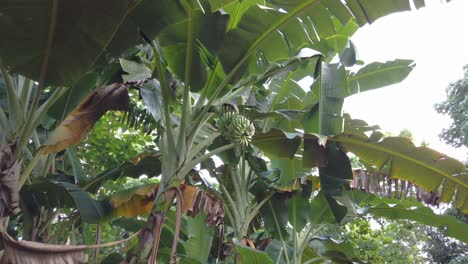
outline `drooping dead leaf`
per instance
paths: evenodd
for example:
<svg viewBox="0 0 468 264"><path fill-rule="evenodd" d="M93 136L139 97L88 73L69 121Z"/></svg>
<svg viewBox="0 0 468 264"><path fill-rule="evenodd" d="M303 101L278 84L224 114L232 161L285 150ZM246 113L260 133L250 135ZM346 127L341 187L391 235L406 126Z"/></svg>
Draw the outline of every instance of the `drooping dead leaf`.
<svg viewBox="0 0 468 264"><path fill-rule="evenodd" d="M85 254L85 250L95 249L114 246L128 241L139 235L142 231L142 229L121 240L114 241L103 244L89 245L79 245L75 246L65 245L54 245L28 241L17 241L9 235L0 223L0 238L5 250L3 256L0 260L1 264L20 264L24 263L33 264L74 264L87 263L88 256Z"/></svg>
<svg viewBox="0 0 468 264"><path fill-rule="evenodd" d="M207 216L205 222L209 225L213 225L217 226L221 225L224 217L224 209L222 201L217 199L211 195L193 186L182 184L179 188L182 194L182 211L186 212L190 216L196 216L199 212L203 212ZM174 197L176 190L172 189L166 192L166 197Z"/></svg>
<svg viewBox="0 0 468 264"><path fill-rule="evenodd" d="M193 207L197 198L197 196L200 191L199 189L193 186L187 185L181 185L180 188L182 195L183 200L182 203L182 211L186 212L189 211L193 211Z"/></svg>
<svg viewBox="0 0 468 264"><path fill-rule="evenodd" d="M15 143L11 143L9 144L0 146L0 218L6 215L15 215L20 212L19 205L19 181L21 165L22 159L14 161L13 154Z"/></svg>
<svg viewBox="0 0 468 264"><path fill-rule="evenodd" d="M240 243L244 246L246 246L250 247L254 249L256 248L254 242L251 238L247 237L243 237L240 241Z"/></svg>
<svg viewBox="0 0 468 264"><path fill-rule="evenodd" d="M87 263L87 256L85 253L87 246L83 245L79 246L75 246L53 245L28 241L17 241L8 235L2 227L0 227L0 237L3 243L5 250L2 261L1 263L10 264L19 264L23 263L36 264L57 264L72 263L76 264L83 263Z"/></svg>
<svg viewBox="0 0 468 264"><path fill-rule="evenodd" d="M132 217L150 212L153 206L153 202L159 186L158 184L149 184L123 191L112 196L108 199L112 208L112 215L115 217L121 216ZM206 223L209 225L220 225L224 216L224 209L221 201L193 186L182 184L179 186L182 196L182 211L193 217L200 212L207 214ZM164 197L166 201L171 201L175 195L175 190L172 189L165 192Z"/></svg>
<svg viewBox="0 0 468 264"><path fill-rule="evenodd" d="M102 115L103 115L109 110L128 110L130 104L128 92L126 85L114 83L108 86L100 87L94 91L79 105L67 117L54 131L43 146L43 153L46 154L60 151L65 149L70 146L80 143L85 136L89 133L94 125Z"/></svg>
<svg viewBox="0 0 468 264"><path fill-rule="evenodd" d="M149 215L149 216L145 225L141 230L139 235L139 239L138 246L131 252L127 256L126 261L121 262L121 264L134 263L142 263L148 260L149 256L153 253L155 254L157 252L152 252L154 247L155 242L159 243L158 239L160 236L162 228L164 224L167 220L163 213L153 213Z"/></svg>
<svg viewBox="0 0 468 264"><path fill-rule="evenodd" d="M190 216L194 216L200 212L203 212L206 216L206 221L205 219L206 224L211 225L219 226L223 223L224 213L224 209L222 201L219 200L205 192L199 191L196 197L196 199L191 201L191 209L187 209L187 214ZM188 207L188 205L184 205L184 207ZM185 197L183 202L186 202Z"/></svg>
<svg viewBox="0 0 468 264"><path fill-rule="evenodd" d="M435 206L439 206L441 195L439 191L431 192L429 192L421 188L417 187L416 187L418 190L417 194L417 198L420 202L421 200L425 203L429 205Z"/></svg>
<svg viewBox="0 0 468 264"><path fill-rule="evenodd" d="M361 169L353 170L353 179L350 184L351 189L359 189L366 192L383 196L400 199L409 198L413 198L413 194L417 200L433 206L438 206L440 201L441 195L439 191L430 192L414 185L410 182L393 178L383 173L369 171Z"/></svg>
<svg viewBox="0 0 468 264"><path fill-rule="evenodd" d="M159 186L158 184L150 184L133 188L116 194L112 196L109 200L112 208L113 208L112 213L113 216L117 216L134 217L146 213L151 212L153 206L153 202Z"/></svg>

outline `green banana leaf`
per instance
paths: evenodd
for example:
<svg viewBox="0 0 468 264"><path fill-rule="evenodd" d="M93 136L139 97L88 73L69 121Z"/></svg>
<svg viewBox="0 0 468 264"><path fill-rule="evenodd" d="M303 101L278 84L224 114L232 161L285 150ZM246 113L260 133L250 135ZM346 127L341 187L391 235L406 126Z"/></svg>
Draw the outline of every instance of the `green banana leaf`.
<svg viewBox="0 0 468 264"><path fill-rule="evenodd" d="M379 170L385 169L391 177L398 178L402 180L408 181L428 191L434 191L442 186L441 202L448 202L455 196L455 206L464 212L468 212L468 174L464 164L453 158L426 147L416 147L408 138L400 137L393 137L381 138L380 134L368 136L363 133L353 132L355 133L345 132L329 139L337 142L342 149L346 152L352 152L362 160L373 165Z"/></svg>
<svg viewBox="0 0 468 264"><path fill-rule="evenodd" d="M0 21L0 33L2 37L0 44L0 56L3 60L4 65L10 68L12 72L20 73L34 80L38 80L46 53L45 51L50 37L51 47L47 55L48 63L46 83L50 84L70 86L80 80L83 74L88 71L107 46L110 40L116 32L131 6L130 2L123 0L107 0L98 2L90 0L66 1L57 1L57 8L55 22L53 18L53 0L48 1L24 1L20 3L16 1L8 1L1 4L0 11L3 15Z"/></svg>
<svg viewBox="0 0 468 264"><path fill-rule="evenodd" d="M381 217L394 220L395 219L407 219L419 222L426 225L441 228L443 228L445 235L458 239L466 243L468 242L468 224L462 222L453 216L449 215L439 215L434 213L430 208L423 205L420 202L408 200L401 200L390 198L384 198L371 194L360 191L350 191L349 194L352 200L361 207L359 210L361 214L370 214L376 217Z"/></svg>

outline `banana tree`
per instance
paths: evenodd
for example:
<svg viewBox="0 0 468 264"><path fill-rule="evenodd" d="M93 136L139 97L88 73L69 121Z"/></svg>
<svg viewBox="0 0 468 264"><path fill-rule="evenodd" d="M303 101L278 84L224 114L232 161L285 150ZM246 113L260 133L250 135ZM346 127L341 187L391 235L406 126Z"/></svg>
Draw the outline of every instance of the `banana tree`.
<svg viewBox="0 0 468 264"><path fill-rule="evenodd" d="M191 172L214 156L228 155L232 152L242 153L240 163L226 164L244 183L240 187L245 188L250 185L245 158L245 149L252 148L270 158L269 168L279 170L278 191L299 193L300 179L318 170L323 205L330 209L335 221L341 222L354 212L356 204L344 190L352 176L347 151L364 157L370 149L377 160L369 159L376 166L382 166L393 160L394 176L413 180L427 189L434 190L443 182L445 200L451 199L455 193L458 207L466 209L467 178L457 176L465 172L457 163L429 164L427 150L405 151L375 137L369 139L360 134L343 134L342 104L346 96L402 81L412 69L412 61L404 60L370 64L355 72L349 70L357 61L350 37L359 27L390 13L422 7L423 1L341 1L335 0L275 1L190 1L95 1L83 0L67 3L51 0L37 5L26 2L21 5L8 2L0 7L5 19L0 20L0 31L5 40L0 43L0 55L2 59L9 100L8 110L0 111L0 125L7 127L7 120L21 116L13 88L5 76L18 73L38 81L33 102L27 110L26 121L15 128L28 133L8 134L8 143L19 137L12 161L17 160L24 153L31 152L31 161L22 170L18 185L25 188L39 182L49 168L35 165L46 155L52 163L54 154L80 142L106 110L125 110L129 104L128 88L135 88L153 116L157 129L156 143L161 167L159 185L130 191L127 200L141 202L138 214L152 209L140 238L139 250L128 258L129 263L155 261L166 221L175 198L177 217L176 230L181 226L181 212L187 205L183 189ZM36 113L41 94L52 91L60 97L58 86L70 87L60 117L56 117L56 128L49 138L28 150L27 143L42 117ZM305 250L311 239L309 235L297 236L302 228L315 228L307 217L291 220L294 227L293 248ZM59 186L73 197L88 197L89 206L104 205L103 201L92 201L86 191L104 178L100 176L92 176L84 191L65 184ZM240 226L235 228L238 236L244 235L257 211L266 215L272 210L254 208ZM242 262L258 255L263 259L265 255L240 246L236 248ZM282 245L284 258L298 264L303 254L296 250L290 260L285 236ZM249 197L248 190L237 190L237 202ZM173 243L168 259L175 263L177 242ZM257 205L272 206L269 196L259 198ZM298 83L307 77L313 81L305 90ZM222 110L227 105L237 105L241 112ZM276 228L281 236L288 231L276 221ZM438 180L424 180L423 170ZM297 199L298 204L307 204L308 195ZM75 204L83 220L87 206L80 208ZM117 210L119 203L111 203L111 209ZM223 185L226 197L231 191ZM232 211L236 201L229 202ZM173 232L175 242L179 232ZM281 199L281 194L270 199Z"/></svg>

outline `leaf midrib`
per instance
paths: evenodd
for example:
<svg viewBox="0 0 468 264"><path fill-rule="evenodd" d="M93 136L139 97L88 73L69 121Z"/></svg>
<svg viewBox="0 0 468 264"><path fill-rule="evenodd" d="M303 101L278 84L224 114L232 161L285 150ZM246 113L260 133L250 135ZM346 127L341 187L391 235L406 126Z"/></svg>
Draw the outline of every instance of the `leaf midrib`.
<svg viewBox="0 0 468 264"><path fill-rule="evenodd" d="M437 168L430 166L423 162L406 155L397 152L374 144L364 143L362 141L350 138L351 137L345 135L341 135L340 138L332 137L327 139L331 141L349 143L358 145L367 148L379 151L401 158L411 162L437 173L442 176L451 180L457 183L464 188L468 189L468 183L465 183L459 179L451 175L444 172Z"/></svg>
<svg viewBox="0 0 468 264"><path fill-rule="evenodd" d="M367 143L363 143L362 141L350 138L349 136L341 135L340 138L333 137L329 137L328 140L337 142L341 142L354 144L375 150L383 152L388 154L393 155L411 162L421 166L425 168L435 172L444 177L455 182L464 188L468 189L468 184L455 177L425 163L406 155L388 149L383 147ZM285 138L278 135L278 136L263 137L259 139L255 139L254 141L258 142L276 140L282 140ZM303 138L307 137L305 134Z"/></svg>
<svg viewBox="0 0 468 264"><path fill-rule="evenodd" d="M405 213L410 213L414 215L412 216L418 217L418 216L423 218L425 217L430 218L444 216L442 215L437 215L437 214L414 210L398 207L389 207L388 205L384 205L388 207L383 207L377 205L373 206L369 206L369 210L372 215L374 213L371 211L393 211L391 212L399 211ZM456 227L460 227L464 226L463 223L459 223L455 222L448 226L454 229L459 229ZM464 238L464 236L456 236L452 235L451 237L453 237L465 241L463 242L467 242L468 240L461 238ZM394 218L400 219L409 219L406 217L398 217L398 216ZM430 226L438 227L442 226L438 224L437 225L434 224ZM451 234L455 234L458 233L454 230L452 230ZM392 216L383 216L386 218L393 218ZM414 221L421 222L417 220L416 220ZM443 221L443 220L438 219L438 220Z"/></svg>
<svg viewBox="0 0 468 264"><path fill-rule="evenodd" d="M273 33L280 28L283 24L287 23L291 19L296 18L298 14L307 8L313 5L318 4L322 1L320 0L309 0L299 5L294 9L283 16L275 23L270 27L254 42L246 53L234 68L236 68L244 63L246 59L250 57L255 50Z"/></svg>
<svg viewBox="0 0 468 264"><path fill-rule="evenodd" d="M366 73L357 74L349 78L348 81L355 81L359 79L368 77L375 74L379 74L384 73L388 71L392 71L399 68L406 68L409 66L394 66L396 67L385 68L370 72Z"/></svg>

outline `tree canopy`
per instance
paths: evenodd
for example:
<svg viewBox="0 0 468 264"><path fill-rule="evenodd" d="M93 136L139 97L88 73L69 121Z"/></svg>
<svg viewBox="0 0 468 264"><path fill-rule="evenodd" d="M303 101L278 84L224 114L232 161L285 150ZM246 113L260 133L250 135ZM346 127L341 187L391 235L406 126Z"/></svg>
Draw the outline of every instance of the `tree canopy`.
<svg viewBox="0 0 468 264"><path fill-rule="evenodd" d="M449 85L446 90L447 98L445 101L435 105L437 112L448 115L453 120L449 128L443 130L440 136L446 143L455 147L468 146L468 74L468 64L464 68L464 77Z"/></svg>

